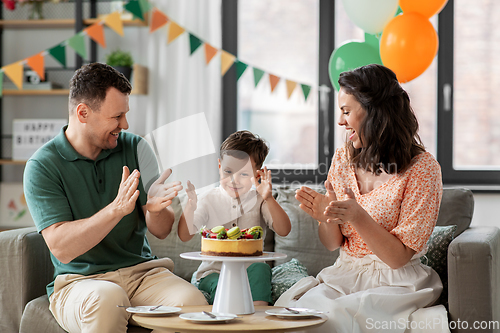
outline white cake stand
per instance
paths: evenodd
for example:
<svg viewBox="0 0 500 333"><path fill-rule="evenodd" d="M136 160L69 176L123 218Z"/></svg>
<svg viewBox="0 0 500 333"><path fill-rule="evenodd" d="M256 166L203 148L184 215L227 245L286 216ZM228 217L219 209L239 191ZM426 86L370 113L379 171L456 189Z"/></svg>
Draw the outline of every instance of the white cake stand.
<svg viewBox="0 0 500 333"><path fill-rule="evenodd" d="M185 259L207 261L221 261L222 265L213 306L211 311L222 313L245 314L251 314L255 312L247 272L244 263L251 262L270 261L287 258L287 255L282 253L264 252L262 256L242 257L227 257L202 255L201 252L189 252L180 254L180 257Z"/></svg>

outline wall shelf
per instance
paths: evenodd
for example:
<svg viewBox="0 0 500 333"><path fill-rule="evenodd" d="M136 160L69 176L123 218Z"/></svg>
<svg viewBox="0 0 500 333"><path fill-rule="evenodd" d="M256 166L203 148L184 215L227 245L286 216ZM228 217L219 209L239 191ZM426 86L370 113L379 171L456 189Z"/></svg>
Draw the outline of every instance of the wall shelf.
<svg viewBox="0 0 500 333"><path fill-rule="evenodd" d="M11 96L32 95L42 96L46 95L49 96L60 95L64 95L68 96L70 90L66 89L55 89L53 90L4 90L3 93L4 96Z"/></svg>
<svg viewBox="0 0 500 333"><path fill-rule="evenodd" d="M43 29L60 29L73 28L75 25L75 19L44 19L42 20L0 20L0 28L17 29L34 29L38 28ZM148 26L147 20L143 21L138 19L134 19L132 20L122 20L124 26L134 26L139 27L144 26L144 27ZM90 25L100 21L102 19L96 18L92 19L84 19L83 21L84 25Z"/></svg>
<svg viewBox="0 0 500 333"><path fill-rule="evenodd" d="M0 159L0 165L22 165L26 164L26 161L22 161L7 159Z"/></svg>

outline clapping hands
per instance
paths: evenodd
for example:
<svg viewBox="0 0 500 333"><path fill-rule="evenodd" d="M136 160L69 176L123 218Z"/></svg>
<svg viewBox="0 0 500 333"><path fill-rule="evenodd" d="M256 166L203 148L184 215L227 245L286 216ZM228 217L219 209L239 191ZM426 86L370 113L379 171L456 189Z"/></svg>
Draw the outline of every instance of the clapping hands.
<svg viewBox="0 0 500 333"><path fill-rule="evenodd" d="M263 170L258 170L257 173L258 177L252 177L252 181L254 184L256 188L257 193L265 200L269 199L272 195L272 180L271 171L266 168L265 166ZM260 184L259 182L256 178L260 178Z"/></svg>
<svg viewBox="0 0 500 333"><path fill-rule="evenodd" d="M304 186L297 190L295 197L300 203L299 207L315 219L320 222L327 222L328 218L325 214L327 208L331 202L337 202L337 198L334 192L333 186L331 184L327 179L324 184L326 189L326 195L321 194L315 191L310 188Z"/></svg>
<svg viewBox="0 0 500 333"><path fill-rule="evenodd" d="M146 208L149 212L153 213L157 213L161 211L167 207L171 204L173 199L178 193L183 188L180 181L177 181L169 183L164 183L171 174L173 170L168 169L161 174L161 175L151 186L148 192L148 199L146 204Z"/></svg>

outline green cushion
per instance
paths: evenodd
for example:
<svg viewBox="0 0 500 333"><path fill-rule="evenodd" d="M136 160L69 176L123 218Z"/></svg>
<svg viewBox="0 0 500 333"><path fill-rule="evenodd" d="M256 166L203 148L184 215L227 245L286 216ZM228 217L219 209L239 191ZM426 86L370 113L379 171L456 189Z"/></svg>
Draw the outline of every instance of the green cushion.
<svg viewBox="0 0 500 333"><path fill-rule="evenodd" d="M273 302L275 302L281 295L283 293L291 287L302 278L309 276L306 267L296 259L292 258L291 260L280 265L276 266L272 268L272 294Z"/></svg>
<svg viewBox="0 0 500 333"><path fill-rule="evenodd" d="M435 270L440 277L443 284L443 290L439 302L446 306L448 297L447 288L447 253L449 245L453 239L457 227L455 224L450 226L436 226L427 243L428 249L426 255L421 258L422 263L426 264Z"/></svg>

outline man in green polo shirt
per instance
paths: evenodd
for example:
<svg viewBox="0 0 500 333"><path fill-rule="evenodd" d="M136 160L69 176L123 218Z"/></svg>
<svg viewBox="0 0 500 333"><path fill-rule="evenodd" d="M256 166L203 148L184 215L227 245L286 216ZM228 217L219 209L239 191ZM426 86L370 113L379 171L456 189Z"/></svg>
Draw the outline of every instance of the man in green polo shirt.
<svg viewBox="0 0 500 333"><path fill-rule="evenodd" d="M145 234L147 230L162 240L170 233L174 218L171 201L182 188L180 182L167 183L170 169L159 176L155 156L141 137L121 131L128 129L126 114L129 110L128 99L132 87L125 77L108 65L93 62L77 70L70 82L69 111L69 122L56 137L38 150L27 163L24 174L24 190L30 212L49 249L55 270L55 280L47 286L51 312L62 327L69 332L126 332L130 314L117 306L162 305L170 306L207 304L203 295L191 284L172 273L173 263L169 258L159 259L153 256Z"/></svg>

